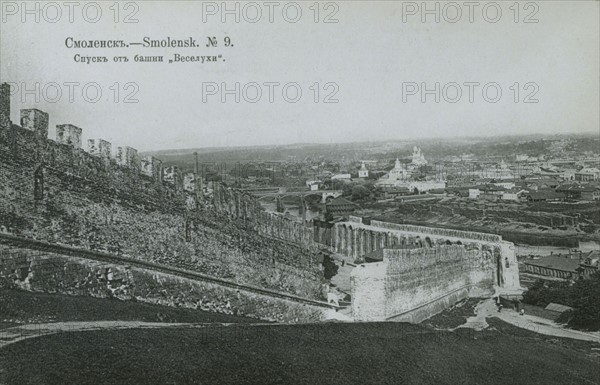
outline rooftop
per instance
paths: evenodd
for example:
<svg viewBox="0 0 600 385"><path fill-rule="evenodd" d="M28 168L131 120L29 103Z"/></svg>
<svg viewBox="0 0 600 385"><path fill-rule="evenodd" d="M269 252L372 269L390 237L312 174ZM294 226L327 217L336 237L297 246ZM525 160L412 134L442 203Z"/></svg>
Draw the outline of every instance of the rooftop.
<svg viewBox="0 0 600 385"><path fill-rule="evenodd" d="M580 263L579 258L574 259L567 256L548 256L535 260L528 260L524 262L525 264L537 266L559 270L572 272L576 272L578 267Z"/></svg>
<svg viewBox="0 0 600 385"><path fill-rule="evenodd" d="M356 206L356 204L342 197L332 199L328 204L327 202L326 206L348 206L346 205Z"/></svg>
<svg viewBox="0 0 600 385"><path fill-rule="evenodd" d="M555 303L550 303L546 306L545 310L547 310L562 313L570 310L574 310L573 308L568 306Z"/></svg>

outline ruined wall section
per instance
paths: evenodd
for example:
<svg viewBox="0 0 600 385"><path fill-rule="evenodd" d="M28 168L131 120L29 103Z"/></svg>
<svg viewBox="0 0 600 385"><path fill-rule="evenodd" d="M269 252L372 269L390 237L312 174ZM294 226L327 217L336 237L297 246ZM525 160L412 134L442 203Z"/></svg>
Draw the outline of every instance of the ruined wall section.
<svg viewBox="0 0 600 385"><path fill-rule="evenodd" d="M145 159L143 171L135 151L125 149L119 159L107 158L111 144L103 140L91 142L94 149L91 154L78 147L80 130L71 129L70 134L62 133L63 143L47 139L47 114L37 110L27 110L23 115L27 127L15 126L0 130L0 231L24 237L111 253L192 270L222 278L312 298L322 297L322 271L318 260L312 253L296 244L283 244L254 232L249 232L240 223L204 205L196 205L196 195L183 189L183 176L173 170L169 180L162 180L163 167L155 158Z"/></svg>
<svg viewBox="0 0 600 385"><path fill-rule="evenodd" d="M464 246L454 245L434 248L384 250L384 258L383 262L361 265L352 271L353 303L353 315L356 320L388 320L418 322L440 312L461 299L471 296L477 297L494 294L494 272L492 254L486 255L479 250L467 251Z"/></svg>
<svg viewBox="0 0 600 385"><path fill-rule="evenodd" d="M236 220L241 222L246 226L262 234L272 238L294 243L306 248L314 248L314 231L312 227L304 223L293 218L288 218L281 214L268 212L264 209L256 197L242 190L227 187L221 184L217 186L214 192L214 206L220 212Z"/></svg>
<svg viewBox="0 0 600 385"><path fill-rule="evenodd" d="M114 298L125 301L131 300L168 306L174 306L249 317L269 321L296 323L321 321L328 308L299 302L291 299L279 298L237 288L220 285L214 282L191 279L123 264L96 261L71 255L39 251L0 245L0 288L13 287L35 292L44 292L101 298Z"/></svg>

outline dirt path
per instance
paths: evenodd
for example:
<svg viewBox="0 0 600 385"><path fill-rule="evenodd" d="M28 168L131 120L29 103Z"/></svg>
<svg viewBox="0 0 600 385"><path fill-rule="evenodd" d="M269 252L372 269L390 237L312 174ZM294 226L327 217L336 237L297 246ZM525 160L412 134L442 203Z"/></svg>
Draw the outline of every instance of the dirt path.
<svg viewBox="0 0 600 385"><path fill-rule="evenodd" d="M485 318L492 317L496 317L515 326L529 330L541 334L559 337L563 337L581 340L600 342L600 333L589 333L566 328L550 320L531 315L521 315L515 311L510 309L504 309L499 313L493 299L488 299L479 304L475 309L476 316L470 317L465 324L457 328L472 328L476 330L480 330L485 329L488 325Z"/></svg>
<svg viewBox="0 0 600 385"><path fill-rule="evenodd" d="M240 324L220 323L169 323L153 322L131 321L89 321L85 322L79 321L77 322L62 322L38 324L27 324L0 330L0 348L30 338L36 338L41 336L67 332L78 332L96 330L142 329L147 328L207 327L216 325L221 326L239 325ZM267 325L265 324L252 324L255 325Z"/></svg>
<svg viewBox="0 0 600 385"><path fill-rule="evenodd" d="M46 335L69 332L79 332L95 330L108 330L170 328L198 328L220 326L225 327L239 325L234 323L172 323L129 321L93 321L79 322L63 322L22 325L0 330L0 348L21 341ZM505 309L498 313L495 303L491 298L480 303L475 309L476 315L467 319L466 323L452 330L463 328L472 328L476 330L483 330L489 326L485 319L489 317L496 317L515 326L546 335L592 341L600 343L600 333L588 333L565 328L549 320L531 315L521 315L513 310ZM284 324L262 323L244 324L244 327L269 326L285 325ZM338 314L338 317L330 318L346 318Z"/></svg>

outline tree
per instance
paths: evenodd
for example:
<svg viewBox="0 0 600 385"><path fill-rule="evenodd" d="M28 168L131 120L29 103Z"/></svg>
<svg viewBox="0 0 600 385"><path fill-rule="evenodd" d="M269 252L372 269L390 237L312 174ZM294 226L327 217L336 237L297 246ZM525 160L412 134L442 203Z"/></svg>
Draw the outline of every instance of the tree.
<svg viewBox="0 0 600 385"><path fill-rule="evenodd" d="M350 184L346 183L343 183L341 187L343 192L343 196L350 196L352 193L352 187Z"/></svg>
<svg viewBox="0 0 600 385"><path fill-rule="evenodd" d="M339 268L337 264L332 260L330 256L324 256L323 262L322 264L324 268L324 278L326 279L330 279L337 274Z"/></svg>
<svg viewBox="0 0 600 385"><path fill-rule="evenodd" d="M366 198L369 194L369 190L363 186L361 185L357 185L352 188L352 199L355 200L361 200Z"/></svg>
<svg viewBox="0 0 600 385"><path fill-rule="evenodd" d="M571 288L570 293L570 305L576 309L569 314L563 314L559 320L564 322L566 317L571 319L568 322L568 326L573 328L594 331L600 330L600 272L596 272L587 279L583 279L577 280Z"/></svg>
<svg viewBox="0 0 600 385"><path fill-rule="evenodd" d="M327 211L326 211L324 215L324 217L325 221L330 222L334 220L334 218L331 212Z"/></svg>
<svg viewBox="0 0 600 385"><path fill-rule="evenodd" d="M567 323L570 328L594 331L600 330L600 293L600 272L596 272L587 278L577 280L571 285L567 282L548 282L541 280L536 281L532 287L523 295L523 302L538 306L544 307L550 303L556 303L572 307L574 310L561 314L557 321L563 323Z"/></svg>

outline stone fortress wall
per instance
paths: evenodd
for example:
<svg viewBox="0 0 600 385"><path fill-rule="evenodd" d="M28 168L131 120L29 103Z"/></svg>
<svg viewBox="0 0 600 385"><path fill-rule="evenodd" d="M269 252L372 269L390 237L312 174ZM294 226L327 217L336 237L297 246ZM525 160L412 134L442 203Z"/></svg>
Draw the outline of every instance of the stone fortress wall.
<svg viewBox="0 0 600 385"><path fill-rule="evenodd" d="M256 286L313 299L323 298L322 267L317 254L308 245L311 240L302 235L307 232L297 223L264 212L257 201L219 185L212 198L205 197L197 187L201 182L191 174L183 175L177 167L169 167L152 157L142 158L133 147L119 147L112 158L111 143L102 139L88 140L87 151L82 148L82 129L70 124L58 125L56 141L48 138L48 114L35 108L20 111L20 126L10 122L10 89L4 83L0 89L0 231L21 237L122 256L198 272L237 283ZM227 205L230 196L245 204L241 206ZM229 210L237 215L224 215Z"/></svg>
<svg viewBox="0 0 600 385"><path fill-rule="evenodd" d="M160 266L147 266L135 260L61 246L28 240L24 241L5 234L0 234L0 275L10 279L0 280L0 287L14 287L30 291L120 299L178 307L251 317L267 321L295 323L320 321L330 309L326 304L300 298L287 294L241 285L172 268L166 269Z"/></svg>
<svg viewBox="0 0 600 385"><path fill-rule="evenodd" d="M350 216L349 220L336 223L332 233L332 247L337 253L354 258L360 257L379 249L394 248L431 248L453 244L462 246L467 250L483 250L496 256L493 273L495 286L509 290L519 290L520 286L518 270L518 266L514 244L510 242L503 241L501 236L497 235L448 229L398 224L372 220L365 224L361 217Z"/></svg>
<svg viewBox="0 0 600 385"><path fill-rule="evenodd" d="M217 211L231 217L232 219L242 221L247 226L264 235L280 240L299 244L306 248L314 249L316 245L314 241L313 230L312 225L308 225L300 220L277 213L268 212L262 207L257 198L253 196L249 193L240 189L230 188L225 187L221 184L218 184L214 192L214 206Z"/></svg>
<svg viewBox="0 0 600 385"><path fill-rule="evenodd" d="M467 297L487 297L497 294L520 294L522 290L519 279L518 265L514 244L504 241L499 235L389 223L374 220L364 223L361 217L350 216L348 221L337 222L332 232L331 246L337 253L354 258L363 257L377 250L383 250L383 261L361 265L352 271L352 282L353 314L355 320L386 320L391 319L414 322L419 322Z"/></svg>
<svg viewBox="0 0 600 385"><path fill-rule="evenodd" d="M420 322L445 309L462 299L469 297L488 297L494 294L493 274L494 263L492 254L477 249L469 250L460 245L445 245L432 248L402 249L384 249L382 262L378 262L360 265L353 270L351 275L353 300L352 307L354 319L358 321L383 321L388 320L412 322Z"/></svg>

